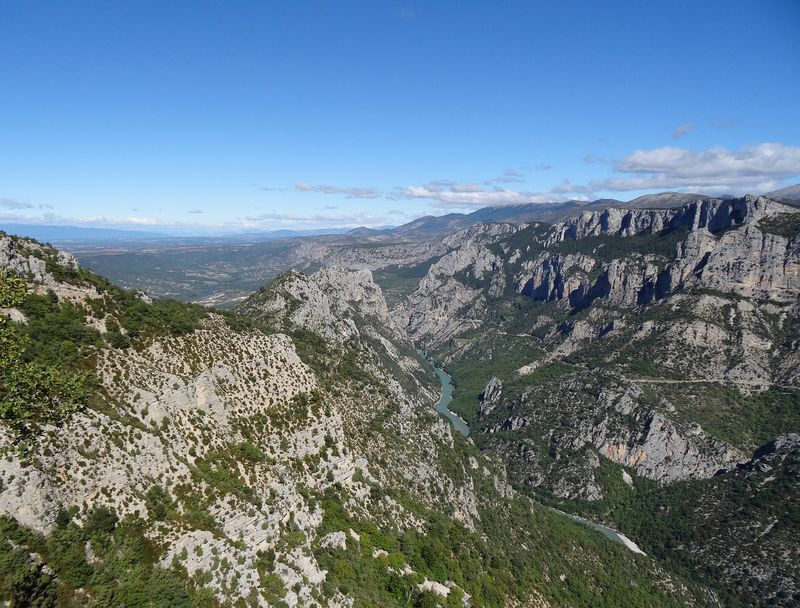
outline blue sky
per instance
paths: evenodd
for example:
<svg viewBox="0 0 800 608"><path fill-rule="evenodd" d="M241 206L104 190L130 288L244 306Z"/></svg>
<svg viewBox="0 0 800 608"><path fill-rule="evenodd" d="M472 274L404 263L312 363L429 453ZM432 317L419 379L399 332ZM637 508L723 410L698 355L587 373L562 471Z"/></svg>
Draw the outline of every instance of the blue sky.
<svg viewBox="0 0 800 608"><path fill-rule="evenodd" d="M612 196L624 200L652 191L761 192L800 180L800 3L795 0L659 2L466 2L288 1L262 2L32 2L0 3L0 221L202 230L202 226L263 229L398 224L423 214L470 210L486 205Z"/></svg>

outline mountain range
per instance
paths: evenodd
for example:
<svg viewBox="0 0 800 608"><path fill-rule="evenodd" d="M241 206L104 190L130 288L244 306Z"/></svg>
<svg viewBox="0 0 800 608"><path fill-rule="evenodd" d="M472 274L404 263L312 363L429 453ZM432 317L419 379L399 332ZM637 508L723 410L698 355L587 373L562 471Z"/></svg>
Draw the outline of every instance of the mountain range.
<svg viewBox="0 0 800 608"><path fill-rule="evenodd" d="M393 231L281 239L272 242L72 254L27 238L0 233L0 529L0 599L14 606L716 606L797 605L800 599L800 209L763 195L719 198L666 193L620 205L613 201L488 209L466 215L418 220ZM443 402L469 426L467 437L436 412ZM81 264L97 269L103 259L131 290L124 289ZM167 295L227 304L226 311L168 299ZM444 400L447 373L454 389L452 403Z"/></svg>

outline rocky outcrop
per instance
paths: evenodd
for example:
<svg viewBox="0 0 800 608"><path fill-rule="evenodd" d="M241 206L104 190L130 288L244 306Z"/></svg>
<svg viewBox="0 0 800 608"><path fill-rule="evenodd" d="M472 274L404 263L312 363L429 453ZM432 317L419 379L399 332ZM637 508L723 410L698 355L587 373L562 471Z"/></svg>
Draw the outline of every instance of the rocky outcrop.
<svg viewBox="0 0 800 608"><path fill-rule="evenodd" d="M524 431L513 441L521 445L528 439L545 442L549 445L547 461L529 451L520 452L532 464L544 467L546 473L536 479L528 478L529 484L546 488L558 496L591 500L602 498L603 492L594 482L594 471L600 464L599 455L644 477L663 483L689 479L704 479L733 468L739 463L747 461L745 453L703 432L699 425L679 425L671 416L675 409L665 401L661 410L654 410L647 400L641 388L631 382L595 392L583 377L577 376L559 383L557 394L548 386L532 386L517 399L496 404L481 417L481 429L487 433ZM506 458L513 454L505 447ZM594 489L587 493L588 485Z"/></svg>
<svg viewBox="0 0 800 608"><path fill-rule="evenodd" d="M433 264L414 292L405 301L393 309L392 314L398 324L405 329L411 338L429 348L448 340L454 335L479 322L485 308L486 296L497 297L505 291L506 283L502 258L490 249L489 245L500 238L515 233L521 227L505 224L473 226L444 240L448 246L459 246Z"/></svg>
<svg viewBox="0 0 800 608"><path fill-rule="evenodd" d="M480 404L479 412L478 413L479 417L486 417L499 402L502 396L502 382L498 378L493 376L486 385L483 391L479 396Z"/></svg>
<svg viewBox="0 0 800 608"><path fill-rule="evenodd" d="M638 474L663 483L686 479L701 479L711 477L722 471L729 470L744 459L743 453L703 433L698 425L681 431L675 423L659 412L646 412L644 418L642 429L627 442L617 442L618 437L603 437L597 447L600 453L613 462L634 469ZM594 441L602 438L598 435L594 435Z"/></svg>
<svg viewBox="0 0 800 608"><path fill-rule="evenodd" d="M386 302L380 289L373 281L371 272L367 269L351 271L336 267L322 269L310 275L306 275L298 271L289 271L239 305L238 310L251 317L264 319L280 327L287 324L312 331L328 339L341 342L358 337L359 333L356 316L369 316L399 336L403 335L390 318Z"/></svg>
<svg viewBox="0 0 800 608"><path fill-rule="evenodd" d="M518 292L537 300L552 301L565 301L576 305L584 300L591 286L589 275L596 265L595 260L589 256L580 255L562 255L542 256L536 259L522 263L514 278L515 287Z"/></svg>
<svg viewBox="0 0 800 608"><path fill-rule="evenodd" d="M585 307L597 298L627 306L647 303L686 288L700 288L741 294L748 297L794 303L800 290L800 240L763 232L758 226L759 220L785 214L796 214L800 211L760 197L745 197L741 199L697 201L678 209L649 210L627 209L609 209L601 213L587 212L556 227L546 243L552 245L569 239L578 240L594 236L608 235L624 238L653 234L663 231L687 231L685 238L679 240L673 254L668 257L647 254L647 244L643 242L643 255L633 252L624 258L600 261L589 255L553 255L546 250L536 259L523 264L514 276L517 291L541 300L562 302L573 308Z"/></svg>
<svg viewBox="0 0 800 608"><path fill-rule="evenodd" d="M687 229L691 231L703 229L713 233L732 228L747 222L756 222L771 214L792 212L792 208L761 196L748 195L738 199L715 199L701 198L674 209L631 209L609 208L601 212L585 212L568 219L558 226L552 239L556 242L566 239L577 239L593 236L607 235L625 237L654 233L669 230Z"/></svg>

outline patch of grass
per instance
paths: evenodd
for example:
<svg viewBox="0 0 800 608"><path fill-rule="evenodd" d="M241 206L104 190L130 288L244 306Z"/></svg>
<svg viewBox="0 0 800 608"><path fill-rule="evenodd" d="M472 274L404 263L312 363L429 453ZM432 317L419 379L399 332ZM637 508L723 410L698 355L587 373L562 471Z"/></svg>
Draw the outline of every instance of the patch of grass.
<svg viewBox="0 0 800 608"><path fill-rule="evenodd" d="M647 255L647 254L670 258L674 256L676 247L679 242L686 238L689 229L677 229L675 230L666 230L650 234L622 237L611 235L590 236L578 239L568 238L549 247L549 251L554 253L571 254L579 253L593 256L601 261L606 262L636 254Z"/></svg>
<svg viewBox="0 0 800 608"><path fill-rule="evenodd" d="M664 396L676 406L679 416L683 421L699 423L705 431L722 440L749 451L785 433L800 432L800 391L792 391L775 388L759 393L745 394L736 389L713 383L699 383L688 385L660 385L643 387L654 401Z"/></svg>
<svg viewBox="0 0 800 608"><path fill-rule="evenodd" d="M800 213L780 213L768 217L758 222L757 226L763 233L773 234L787 238L793 238L800 234Z"/></svg>

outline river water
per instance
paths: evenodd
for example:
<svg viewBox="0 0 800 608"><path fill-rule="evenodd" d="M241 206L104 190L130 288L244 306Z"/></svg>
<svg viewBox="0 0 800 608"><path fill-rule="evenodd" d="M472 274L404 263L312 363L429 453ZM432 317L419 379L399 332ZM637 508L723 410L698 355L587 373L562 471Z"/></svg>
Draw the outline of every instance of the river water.
<svg viewBox="0 0 800 608"><path fill-rule="evenodd" d="M450 410L448 406L452 400L453 388L451 376L437 366L424 353L420 352L423 357L434 369L439 379L441 386L441 396L435 407L436 411L449 420L456 430L466 437L470 434L469 426L462 418ZM551 510L586 526L591 527L599 531L614 542L623 545L634 553L645 554L635 543L623 534L611 528L572 514L551 508Z"/></svg>
<svg viewBox="0 0 800 608"><path fill-rule="evenodd" d="M419 352L423 357L435 371L439 379L441 387L441 393L439 401L435 404L435 410L450 421L454 428L466 437L471 433L468 424L459 416L450 410L448 406L452 400L453 388L451 376L438 366L422 352Z"/></svg>

